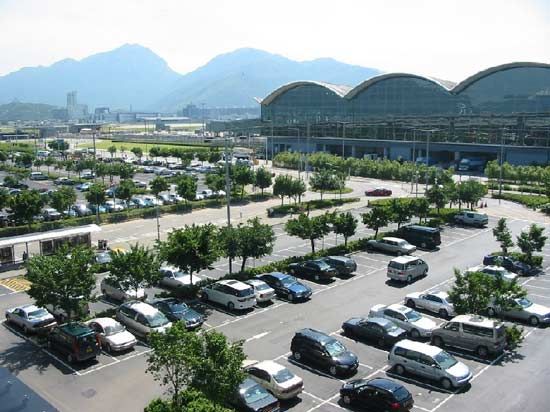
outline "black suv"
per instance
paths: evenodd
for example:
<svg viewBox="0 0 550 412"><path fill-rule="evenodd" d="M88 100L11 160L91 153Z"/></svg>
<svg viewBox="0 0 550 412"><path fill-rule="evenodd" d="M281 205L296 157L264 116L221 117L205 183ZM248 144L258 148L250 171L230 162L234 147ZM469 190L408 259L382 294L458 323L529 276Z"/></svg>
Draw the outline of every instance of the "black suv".
<svg viewBox="0 0 550 412"><path fill-rule="evenodd" d="M291 263L289 266L289 272L294 275L310 279L317 281L324 280L329 280L337 275L337 271L331 266L322 259L313 260L296 263Z"/></svg>
<svg viewBox="0 0 550 412"><path fill-rule="evenodd" d="M100 344L97 338L94 330L85 325L77 323L70 323L53 328L47 338L47 344L48 348L55 350L65 355L67 362L72 363L78 361L83 361L95 358L100 353L101 349Z"/></svg>
<svg viewBox="0 0 550 412"><path fill-rule="evenodd" d="M528 276L537 275L540 273L540 269L532 266L523 262L513 259L507 256L492 255L488 255L484 257L483 264L487 266L494 265L503 267L507 270L521 276Z"/></svg>
<svg viewBox="0 0 550 412"><path fill-rule="evenodd" d="M340 394L342 401L345 405L357 405L369 411L388 411L405 412L412 409L414 403L411 393L402 385L389 379L381 378L377 378L369 380L363 379L354 380L344 384L340 390Z"/></svg>
<svg viewBox="0 0 550 412"><path fill-rule="evenodd" d="M313 364L324 369L328 369L329 373L334 376L341 374L354 374L358 367L358 359L356 355L346 349L346 347L334 338L321 332L309 328L305 328L296 332L291 343L291 350L294 360L298 362L305 362Z"/></svg>
<svg viewBox="0 0 550 412"><path fill-rule="evenodd" d="M423 249L436 249L441 243L440 230L436 228L417 225L408 225L401 227L398 231L398 235L412 244Z"/></svg>
<svg viewBox="0 0 550 412"><path fill-rule="evenodd" d="M352 259L348 257L344 256L328 256L323 259L325 262L336 270L338 275L349 275L357 270L357 266L356 262Z"/></svg>

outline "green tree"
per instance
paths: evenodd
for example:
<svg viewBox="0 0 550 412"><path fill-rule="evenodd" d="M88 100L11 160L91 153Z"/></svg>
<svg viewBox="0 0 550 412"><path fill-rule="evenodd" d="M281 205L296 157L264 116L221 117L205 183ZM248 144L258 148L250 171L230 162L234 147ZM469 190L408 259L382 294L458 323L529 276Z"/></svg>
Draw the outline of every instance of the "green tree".
<svg viewBox="0 0 550 412"><path fill-rule="evenodd" d="M378 234L379 229L388 225L391 221L391 212L389 208L385 207L374 207L368 212L361 215L363 222L366 226L366 227L375 231L374 237L376 238Z"/></svg>
<svg viewBox="0 0 550 412"><path fill-rule="evenodd" d="M94 171L96 176L102 178L102 184L105 184L105 178L110 172L110 168L108 164L101 162L96 162L95 164Z"/></svg>
<svg viewBox="0 0 550 412"><path fill-rule="evenodd" d="M111 160L113 158L117 151L117 149L115 145L112 145L107 148L109 149L107 149L111 156Z"/></svg>
<svg viewBox="0 0 550 412"><path fill-rule="evenodd" d="M419 198L415 198L411 199L409 203L411 211L415 215L419 217L419 221L422 222L423 218L425 220L430 210L430 202L425 198L421 197Z"/></svg>
<svg viewBox="0 0 550 412"><path fill-rule="evenodd" d="M54 158L49 156L45 158L44 163L47 167L47 172L49 176L50 171L50 167L54 165L56 162Z"/></svg>
<svg viewBox="0 0 550 412"><path fill-rule="evenodd" d="M44 205L44 199L37 190L25 190L11 197L9 203L16 221L27 224L29 228L29 230L34 220L34 216L38 215Z"/></svg>
<svg viewBox="0 0 550 412"><path fill-rule="evenodd" d="M161 177L157 176L149 183L150 189L153 194L158 197L158 196L161 192L166 191L169 189L169 185L166 179L165 179Z"/></svg>
<svg viewBox="0 0 550 412"><path fill-rule="evenodd" d="M9 192L4 188L0 188L0 210L5 208L5 207L9 205L9 201L10 197Z"/></svg>
<svg viewBox="0 0 550 412"><path fill-rule="evenodd" d="M19 180L13 175L6 175L3 180L3 185L6 187L11 188L15 187L19 184Z"/></svg>
<svg viewBox="0 0 550 412"><path fill-rule="evenodd" d="M301 199L302 197L306 192L307 191L306 186L304 181L300 179L291 179L289 183L290 184L289 193L289 197L293 197L295 202L301 203Z"/></svg>
<svg viewBox="0 0 550 412"><path fill-rule="evenodd" d="M138 161L139 160L141 159L143 155L143 151L141 147L133 147L132 149L131 147L131 152L134 154Z"/></svg>
<svg viewBox="0 0 550 412"><path fill-rule="evenodd" d="M114 164L112 165L114 169L116 175L117 175L122 179L129 179L133 177L135 173L135 169L132 165L124 163L120 163L122 164Z"/></svg>
<svg viewBox="0 0 550 412"><path fill-rule="evenodd" d="M186 225L183 229L176 229L169 233L167 240L159 243L159 254L161 259L189 273L192 279L192 274L205 269L210 269L212 265L220 255L218 238L218 229L213 224L208 224L199 226L194 224L191 226Z"/></svg>
<svg viewBox="0 0 550 412"><path fill-rule="evenodd" d="M276 238L273 230L270 225L261 223L258 217L254 217L256 218L248 220L247 225L238 225L237 230L239 240L238 244L237 255L242 259L241 272L245 269L247 258L253 258L258 259L273 252L273 248Z"/></svg>
<svg viewBox="0 0 550 412"><path fill-rule="evenodd" d="M474 206L481 198L487 194L487 186L479 182L471 180L461 182L457 187L458 189L458 196L460 201L469 204L471 210L473 210Z"/></svg>
<svg viewBox="0 0 550 412"><path fill-rule="evenodd" d="M343 213L335 214L332 220L333 228L334 232L343 236L344 238L344 244L346 248L347 246L348 238L354 235L356 231L358 222L351 212L341 212Z"/></svg>
<svg viewBox="0 0 550 412"><path fill-rule="evenodd" d="M186 175L181 175L177 180L176 185L176 189L177 193L181 196L188 202L194 200L196 196L197 188L197 181L194 177Z"/></svg>
<svg viewBox="0 0 550 412"><path fill-rule="evenodd" d="M436 185L432 185L426 193L426 198L430 204L435 205L438 215L440 214L440 209L445 207L448 200L447 194L445 190L442 186Z"/></svg>
<svg viewBox="0 0 550 412"><path fill-rule="evenodd" d="M53 192L50 196L50 203L52 207L59 211L68 211L71 205L72 205L76 202L77 196L75 190L71 187L64 186Z"/></svg>
<svg viewBox="0 0 550 412"><path fill-rule="evenodd" d="M116 195L121 199L127 202L129 201L134 194L136 190L136 189L135 185L133 181L129 179L123 179L125 180L121 180L117 188L116 189Z"/></svg>
<svg viewBox="0 0 550 412"><path fill-rule="evenodd" d="M300 214L297 218L288 220L285 225L285 231L291 236L295 236L305 240L310 240L312 252L313 254L315 251L315 240L319 239L327 235L331 231L329 223L331 219L329 214L325 213L326 214L314 217L310 217L305 214Z"/></svg>
<svg viewBox="0 0 550 412"><path fill-rule="evenodd" d="M262 167L258 169L257 170L255 174L255 182L257 186L261 189L261 194L263 195L264 194L264 190L272 185L272 177L271 172L266 169Z"/></svg>
<svg viewBox="0 0 550 412"><path fill-rule="evenodd" d="M209 156L209 153L206 151L200 151L198 152L197 153L197 159L202 163L200 164L204 164L204 162L208 160Z"/></svg>
<svg viewBox="0 0 550 412"><path fill-rule="evenodd" d="M328 170L320 170L320 171L313 173L311 177L309 182L311 189L319 192L322 200L324 192L337 189L338 187L338 182L334 175L332 171Z"/></svg>
<svg viewBox="0 0 550 412"><path fill-rule="evenodd" d="M502 254L506 256L508 253L508 249L514 246L514 243L512 239L512 235L510 230L507 225L505 218L500 218L498 222L496 227L492 231L493 235L500 244L502 250Z"/></svg>
<svg viewBox="0 0 550 412"><path fill-rule="evenodd" d="M95 183L90 186L88 191L85 196L88 202L96 207L96 215L99 222L99 206L105 203L106 200L106 196L105 192L106 188L104 184L99 183Z"/></svg>
<svg viewBox="0 0 550 412"><path fill-rule="evenodd" d="M520 235L518 236L516 241L517 245L525 256L526 263L534 264L533 257L533 253L536 251L541 251L545 244L547 239L547 237L543 235L544 227L535 224L531 224L527 232L522 231Z"/></svg>
<svg viewBox="0 0 550 412"><path fill-rule="evenodd" d="M223 174L215 173L211 173L206 175L206 177L205 182L207 187L214 192L217 193L222 190L225 190L226 183L225 181L225 177Z"/></svg>
<svg viewBox="0 0 550 412"><path fill-rule="evenodd" d="M208 161L210 164L214 164L221 160L221 154L219 151L215 150L211 150L209 153Z"/></svg>
<svg viewBox="0 0 550 412"><path fill-rule="evenodd" d="M232 274L232 263L239 254L240 240L240 232L237 227L231 226L225 226L220 229L218 240L219 240L220 254L228 259L229 263L229 273Z"/></svg>
<svg viewBox="0 0 550 412"><path fill-rule="evenodd" d="M27 273L26 278L31 282L31 286L27 293L33 298L38 306L51 305L55 308L61 308L67 315L67 319L82 315L81 310L82 305L94 299L93 292L96 282L93 267L95 256L91 248L77 247L71 247L64 245L55 254L48 256L39 255L31 257L27 263Z"/></svg>
<svg viewBox="0 0 550 412"><path fill-rule="evenodd" d="M389 203L389 209L391 213L391 217L392 221L398 224L398 229L400 228L401 224L406 222L410 219L411 215L411 211L410 202L408 199L392 198Z"/></svg>
<svg viewBox="0 0 550 412"><path fill-rule="evenodd" d="M281 205L284 205L284 196L289 196L291 192L292 182L292 178L287 175L278 175L275 180L273 187L273 194L281 198Z"/></svg>
<svg viewBox="0 0 550 412"><path fill-rule="evenodd" d="M236 186L240 187L241 195L240 193L241 201L244 197L245 189L246 185L250 185L254 183L254 174L253 170L249 167L245 165L236 165L232 171L232 177L234 182Z"/></svg>

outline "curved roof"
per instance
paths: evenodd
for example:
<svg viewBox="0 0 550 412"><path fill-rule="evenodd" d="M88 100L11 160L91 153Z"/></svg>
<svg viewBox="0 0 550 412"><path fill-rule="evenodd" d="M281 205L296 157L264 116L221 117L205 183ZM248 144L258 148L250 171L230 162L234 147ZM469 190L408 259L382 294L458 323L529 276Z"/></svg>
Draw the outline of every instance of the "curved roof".
<svg viewBox="0 0 550 412"><path fill-rule="evenodd" d="M474 83L484 78L497 72L502 71L508 70L516 68L546 68L550 69L550 64L531 62L515 62L511 63L495 66L479 72L465 79L455 86L452 90L453 93L459 93Z"/></svg>
<svg viewBox="0 0 550 412"><path fill-rule="evenodd" d="M288 83L276 89L261 101L261 105L267 105L271 103L278 97L290 90L302 86L317 86L322 87L335 94L340 97L344 97L352 88L348 86L342 85L334 85L334 84L317 81L296 81L294 82Z"/></svg>
<svg viewBox="0 0 550 412"><path fill-rule="evenodd" d="M409 78L414 78L427 81L432 83L440 87L445 91L449 92L451 89L451 82L443 81L429 77L406 73L388 73L376 76L375 76L361 83L348 92L345 97L348 99L352 99L360 93L376 83L386 80L394 78L398 78L402 77Z"/></svg>

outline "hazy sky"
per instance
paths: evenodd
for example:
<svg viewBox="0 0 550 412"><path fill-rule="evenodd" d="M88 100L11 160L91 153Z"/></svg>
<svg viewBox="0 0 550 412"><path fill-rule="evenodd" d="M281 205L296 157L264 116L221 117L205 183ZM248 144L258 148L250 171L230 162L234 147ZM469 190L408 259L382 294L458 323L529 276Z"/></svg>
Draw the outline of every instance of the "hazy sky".
<svg viewBox="0 0 550 412"><path fill-rule="evenodd" d="M0 0L0 74L5 74L25 66L48 65L67 57L80 59L94 53L115 48L125 43L137 43L148 47L165 59L174 70L184 73L203 65L215 55L243 47L254 47L299 60L329 57L349 63L378 68L384 71L403 71L434 76L451 80L459 80L481 69L510 61L529 61L550 62L550 0L252 0Z"/></svg>

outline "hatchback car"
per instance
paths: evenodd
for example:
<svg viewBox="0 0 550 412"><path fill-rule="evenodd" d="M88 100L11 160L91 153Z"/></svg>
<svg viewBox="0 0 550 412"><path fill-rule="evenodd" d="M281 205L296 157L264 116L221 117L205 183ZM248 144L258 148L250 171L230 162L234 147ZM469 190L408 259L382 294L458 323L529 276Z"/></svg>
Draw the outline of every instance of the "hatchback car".
<svg viewBox="0 0 550 412"><path fill-rule="evenodd" d="M67 362L71 363L79 361L83 361L95 358L100 353L101 349L99 341L94 331L86 325L78 323L71 323L60 326L54 327L47 337L47 347L52 350L56 350L64 355Z"/></svg>
<svg viewBox="0 0 550 412"><path fill-rule="evenodd" d="M369 411L378 411L383 412L387 411L406 412L412 409L414 402L411 393L402 385L389 379L381 378L369 379L371 380L363 379L353 380L344 384L340 390L340 396L344 405L350 406L354 405Z"/></svg>
<svg viewBox="0 0 550 412"><path fill-rule="evenodd" d="M403 255L410 254L416 251L416 246L412 245L403 239L391 237L385 237L379 240L375 239L371 239L367 241L367 249L374 249L379 250L383 252L392 253L398 255L398 256Z"/></svg>
<svg viewBox="0 0 550 412"><path fill-rule="evenodd" d="M289 301L305 300L310 298L312 294L312 289L298 281L296 278L290 275L276 272L259 275L256 277L263 281L273 288L278 296L286 299Z"/></svg>
<svg viewBox="0 0 550 412"><path fill-rule="evenodd" d="M303 262L299 262L291 263L288 267L291 274L302 277L315 280L316 281L333 279L333 277L337 275L337 271L323 259L318 259L316 260L311 260Z"/></svg>
<svg viewBox="0 0 550 412"><path fill-rule="evenodd" d="M454 306L451 299L446 292L435 291L437 292L425 293L414 292L407 295L404 300L405 305L413 309L417 308L426 310L435 313L444 318L455 315Z"/></svg>
<svg viewBox="0 0 550 412"><path fill-rule="evenodd" d="M348 257L344 256L328 256L322 259L329 265L335 269L338 275L342 276L342 275L346 276L351 274L357 270L357 263L352 259Z"/></svg>
<svg viewBox="0 0 550 412"><path fill-rule="evenodd" d="M186 304L174 298L167 298L163 299L158 299L150 303L161 312L172 322L182 321L188 330L195 329L201 326L204 322L203 316L191 308Z"/></svg>
<svg viewBox="0 0 550 412"><path fill-rule="evenodd" d="M21 327L26 334L35 333L39 333L47 331L57 325L57 323L53 315L49 313L46 309L37 306L33 304L29 304L13 308L7 310L5 314L6 322Z"/></svg>
<svg viewBox="0 0 550 412"><path fill-rule="evenodd" d="M250 286L242 282L235 280L222 280L206 286L200 291L201 298L205 301L214 302L226 307L229 311L238 310L243 310L252 308L255 306L256 302L254 291Z"/></svg>
<svg viewBox="0 0 550 412"><path fill-rule="evenodd" d="M376 343L379 347L390 347L398 341L406 338L407 332L403 329L399 327L393 322L384 318L369 318L355 317L350 319L349 319L342 324L342 329L345 335L351 337Z"/></svg>
<svg viewBox="0 0 550 412"><path fill-rule="evenodd" d="M287 368L273 361L266 361L259 362L251 361L246 363L245 370L251 379L257 382L279 399L286 400L294 398L302 392L303 388L303 380L294 374Z"/></svg>
<svg viewBox="0 0 550 412"><path fill-rule="evenodd" d="M135 336L126 330L126 328L119 322L111 318L96 318L86 322L86 325L92 329L96 334L102 347L109 352L116 352L128 350L134 347L137 343Z"/></svg>
<svg viewBox="0 0 550 412"><path fill-rule="evenodd" d="M393 304L388 306L379 304L372 307L368 316L370 318L377 318L381 317L390 320L409 333L411 337L415 338L431 336L432 331L437 327L437 324L429 318L423 316L419 313L405 306L397 304Z"/></svg>
<svg viewBox="0 0 550 412"><path fill-rule="evenodd" d="M483 258L483 265L490 266L498 266L503 267L507 270L521 276L531 276L538 275L541 271L541 269L530 265L526 263L514 259L508 256L488 255Z"/></svg>
<svg viewBox="0 0 550 412"><path fill-rule="evenodd" d="M275 296L275 290L268 285L268 284L261 280L257 279L251 279L244 282L252 287L254 291L257 303L261 303L270 302Z"/></svg>
<svg viewBox="0 0 550 412"><path fill-rule="evenodd" d="M255 381L247 377L239 386L235 397L231 402L240 410L248 412L280 412L279 401L263 387Z"/></svg>

